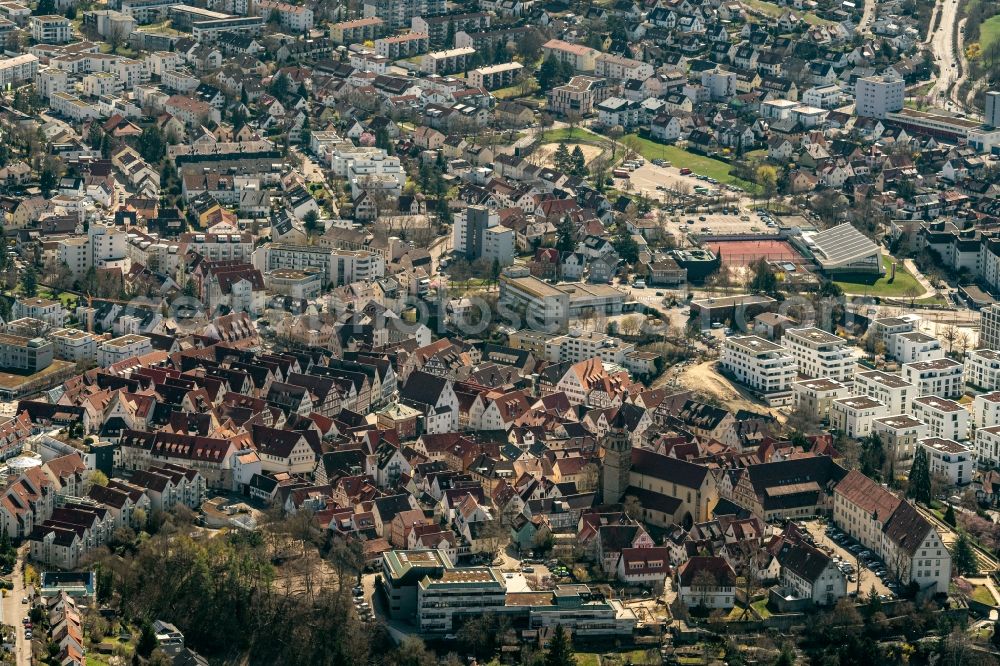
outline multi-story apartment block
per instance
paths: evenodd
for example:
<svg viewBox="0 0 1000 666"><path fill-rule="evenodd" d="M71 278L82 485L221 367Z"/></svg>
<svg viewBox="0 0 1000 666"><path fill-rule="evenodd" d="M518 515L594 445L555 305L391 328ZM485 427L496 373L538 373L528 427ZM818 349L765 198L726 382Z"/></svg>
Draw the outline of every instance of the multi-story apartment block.
<svg viewBox="0 0 1000 666"><path fill-rule="evenodd" d="M446 12L446 0L365 0L363 12L365 18L378 17L384 22L387 29L393 31L410 25L412 20L417 17L441 14Z"/></svg>
<svg viewBox="0 0 1000 666"><path fill-rule="evenodd" d="M957 398L963 393L963 374L965 367L962 363L948 358L941 358L933 360L908 363L902 364L902 377L916 387L916 396L934 395L945 398Z"/></svg>
<svg viewBox="0 0 1000 666"><path fill-rule="evenodd" d="M856 361L849 343L844 339L818 328L810 327L785 330L780 343L796 361L799 375L809 378L825 378L839 382L852 382L855 373Z"/></svg>
<svg viewBox="0 0 1000 666"><path fill-rule="evenodd" d="M33 80L38 72L39 66L39 59L35 55L29 54L24 54L9 58L0 59L0 85L4 88L25 81Z"/></svg>
<svg viewBox="0 0 1000 666"><path fill-rule="evenodd" d="M927 425L909 415L902 414L873 419L871 432L878 435L882 441L885 449L892 461L895 470L904 470L910 467L919 440L927 437Z"/></svg>
<svg viewBox="0 0 1000 666"><path fill-rule="evenodd" d="M991 304L981 310L978 346L981 349L1000 351L1000 304Z"/></svg>
<svg viewBox="0 0 1000 666"><path fill-rule="evenodd" d="M339 250L326 247L271 243L262 246L253 252L253 265L263 273L281 269L303 270L314 269L321 271L322 284L336 286L383 277L385 273L385 260L381 255L368 251Z"/></svg>
<svg viewBox="0 0 1000 666"><path fill-rule="evenodd" d="M889 416L889 411L885 404L868 396L852 396L833 400L830 409L830 429L841 431L851 438L859 439L866 436L870 433L875 419Z"/></svg>
<svg viewBox="0 0 1000 666"><path fill-rule="evenodd" d="M274 0L256 0L255 4L256 13L266 21L270 20L271 16L276 12L282 28L297 33L305 33L313 28L314 20L314 13L309 7L291 4Z"/></svg>
<svg viewBox="0 0 1000 666"><path fill-rule="evenodd" d="M612 54L602 53L594 59L594 72L596 76L622 81L632 79L643 81L654 75L654 69L651 64L641 61Z"/></svg>
<svg viewBox="0 0 1000 666"><path fill-rule="evenodd" d="M969 436L969 412L960 404L951 400L932 396L925 396L913 399L910 414L928 425L928 437L933 437L958 441L966 441Z"/></svg>
<svg viewBox="0 0 1000 666"><path fill-rule="evenodd" d="M1000 391L995 391L988 393L976 395L973 402L973 420L972 427L977 430L983 428L1000 425Z"/></svg>
<svg viewBox="0 0 1000 666"><path fill-rule="evenodd" d="M54 344L54 357L57 359L76 363L83 362L95 362L97 358L97 336L91 333L77 329L65 328L60 328L47 333L46 337Z"/></svg>
<svg viewBox="0 0 1000 666"><path fill-rule="evenodd" d="M915 331L893 335L893 345L891 351L893 358L902 363L931 360L942 358L945 354L939 340L929 335Z"/></svg>
<svg viewBox="0 0 1000 666"><path fill-rule="evenodd" d="M548 58L551 54L557 61L570 64L577 72L590 73L595 71L597 59L602 52L584 45L570 43L557 39L551 39L543 45L543 57Z"/></svg>
<svg viewBox="0 0 1000 666"><path fill-rule="evenodd" d="M858 79L855 85L856 112L858 116L882 119L886 118L887 114L902 109L905 93L905 82L901 77L879 76L871 76Z"/></svg>
<svg viewBox="0 0 1000 666"><path fill-rule="evenodd" d="M930 437L919 440L919 446L925 450L928 458L930 472L932 476L939 476L947 480L951 486L961 486L967 484L971 481L974 468L974 457L972 447L949 439Z"/></svg>
<svg viewBox="0 0 1000 666"><path fill-rule="evenodd" d="M476 51L470 47L463 47L431 52L423 55L421 59L420 71L429 74L448 74L465 71L467 64Z"/></svg>
<svg viewBox="0 0 1000 666"><path fill-rule="evenodd" d="M55 15L32 16L29 21L31 36L36 42L53 44L64 43L72 41L72 24L66 17Z"/></svg>
<svg viewBox="0 0 1000 666"><path fill-rule="evenodd" d="M848 386L832 379L819 378L792 382L793 402L795 409L813 415L817 420L821 421L829 418L831 405L834 400L850 397L850 390Z"/></svg>
<svg viewBox="0 0 1000 666"><path fill-rule="evenodd" d="M107 367L117 362L149 353L153 350L152 343L149 337L131 334L103 341L97 346L97 363L102 367Z"/></svg>
<svg viewBox="0 0 1000 666"><path fill-rule="evenodd" d="M995 351L991 349L984 348L970 351L966 356L964 364L964 380L966 384L978 390L987 391L993 391L1000 390L1000 351Z"/></svg>
<svg viewBox="0 0 1000 666"><path fill-rule="evenodd" d="M396 35L375 40L376 55L392 60L402 59L425 53L429 50L429 38L426 34L413 32L400 35Z"/></svg>
<svg viewBox="0 0 1000 666"><path fill-rule="evenodd" d="M915 397L915 386L898 375L875 370L860 373L855 376L855 383L853 388L855 395L865 395L879 401L886 406L890 414L908 413L910 401Z"/></svg>
<svg viewBox="0 0 1000 666"><path fill-rule="evenodd" d="M425 15L414 18L410 24L414 32L428 34L432 47L460 47L461 45L453 44L455 34L459 32L473 32L488 29L490 25L491 15L485 12L468 12L466 13L448 13L435 16Z"/></svg>
<svg viewBox="0 0 1000 666"><path fill-rule="evenodd" d="M851 470L834 489L834 504L833 519L835 524L881 559L890 573L905 585L913 582L921 589L936 593L947 593L951 574L951 555L941 540L937 530L908 502L900 498L856 470Z"/></svg>
<svg viewBox="0 0 1000 666"><path fill-rule="evenodd" d="M376 39L383 32L384 22L381 18L373 16L331 24L329 33L331 41L341 45L359 44Z"/></svg>
<svg viewBox="0 0 1000 666"><path fill-rule="evenodd" d="M493 90L513 85L523 70L523 65L516 62L509 62L492 65L471 70L467 73L467 80L471 86Z"/></svg>
<svg viewBox="0 0 1000 666"><path fill-rule="evenodd" d="M995 425L976 429L975 438L975 453L977 465L986 468L995 468L1000 467L1000 425Z"/></svg>
<svg viewBox="0 0 1000 666"><path fill-rule="evenodd" d="M737 380L775 400L783 400L786 404L791 402L791 385L797 376L795 360L783 347L757 336L746 336L727 338L722 355L722 367L731 373Z"/></svg>
<svg viewBox="0 0 1000 666"><path fill-rule="evenodd" d="M178 252L182 256L188 252L194 251L211 261L228 260L244 262L249 262L254 249L253 238L251 234L225 234L186 232L179 237Z"/></svg>
<svg viewBox="0 0 1000 666"><path fill-rule="evenodd" d="M618 86L612 84L606 79L589 76L578 75L573 77L568 83L554 88L548 92L548 108L553 114L587 116L594 114L596 105L617 93Z"/></svg>
<svg viewBox="0 0 1000 666"><path fill-rule="evenodd" d="M603 361L620 365L624 363L625 355L635 349L634 345L596 331L590 331L584 332L576 330L566 335L553 337L547 340L545 344L545 357L548 362L555 363L568 361L575 363L599 356Z"/></svg>

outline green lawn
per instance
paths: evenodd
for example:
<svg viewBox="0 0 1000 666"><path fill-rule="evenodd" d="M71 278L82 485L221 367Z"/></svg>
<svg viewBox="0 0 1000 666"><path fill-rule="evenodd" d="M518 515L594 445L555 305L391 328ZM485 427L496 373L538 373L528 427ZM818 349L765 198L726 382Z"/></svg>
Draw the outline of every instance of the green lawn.
<svg viewBox="0 0 1000 666"><path fill-rule="evenodd" d="M528 81L527 93L524 93L522 85L518 84L509 87L498 89L491 92L496 99L506 99L533 95L539 88L536 78L531 77Z"/></svg>
<svg viewBox="0 0 1000 666"><path fill-rule="evenodd" d="M577 666L600 666L600 659L598 654L594 653L589 653L577 652L575 654Z"/></svg>
<svg viewBox="0 0 1000 666"><path fill-rule="evenodd" d="M691 169L694 173L714 178L721 183L737 185L749 191L753 189L753 185L730 174L730 165L720 160L693 153L673 145L663 144L642 137L635 134L630 134L622 138L622 143L639 153L648 160L657 159L664 159L672 163L674 167L682 168L686 167Z"/></svg>
<svg viewBox="0 0 1000 666"><path fill-rule="evenodd" d="M975 587L971 596L974 601L991 606L996 604L996 600L994 599L993 595L987 587L984 585Z"/></svg>
<svg viewBox="0 0 1000 666"><path fill-rule="evenodd" d="M980 45L983 53L993 44L1000 39L1000 15L996 15L982 22L980 26Z"/></svg>
<svg viewBox="0 0 1000 666"><path fill-rule="evenodd" d="M542 134L541 143L570 142L603 145L609 143L609 140L602 136L583 128L573 128L568 127L546 131Z"/></svg>
<svg viewBox="0 0 1000 666"><path fill-rule="evenodd" d="M761 619L765 619L771 616L771 613L767 607L768 598L763 598L751 604L752 608L758 613Z"/></svg>
<svg viewBox="0 0 1000 666"><path fill-rule="evenodd" d="M886 274L876 280L873 275L843 276L834 282L847 294L866 294L871 296L905 298L910 298L910 291L915 289L917 297L925 292L923 288L915 278L906 271L901 262L898 262L895 279L890 282L889 275L892 259L884 254L882 258Z"/></svg>
<svg viewBox="0 0 1000 666"><path fill-rule="evenodd" d="M755 10L772 18L779 18L787 9L810 25L831 25L835 22L820 17L808 12L803 12L792 9L779 6L776 4L762 0L744 0L744 2L750 9Z"/></svg>

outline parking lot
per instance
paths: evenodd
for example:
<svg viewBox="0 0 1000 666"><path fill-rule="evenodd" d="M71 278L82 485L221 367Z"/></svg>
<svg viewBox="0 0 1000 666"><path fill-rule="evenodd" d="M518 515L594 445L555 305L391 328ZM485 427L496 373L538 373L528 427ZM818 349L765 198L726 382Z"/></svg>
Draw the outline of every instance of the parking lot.
<svg viewBox="0 0 1000 666"><path fill-rule="evenodd" d="M750 200L742 189L700 179L696 173L681 175L678 166L657 166L648 161L630 173L632 191L656 200L667 201L671 198L670 190L683 195L695 194L695 188L700 187L709 188L711 196L718 199L729 198L735 203L742 200L746 206Z"/></svg>
<svg viewBox="0 0 1000 666"><path fill-rule="evenodd" d="M814 539L816 546L830 554L840 565L842 570L848 573L848 593L860 590L860 596L868 595L873 586L879 595L894 597L899 588L888 573L884 564L871 553L845 535L827 521L814 520L804 523L807 529ZM860 574L860 587L857 583Z"/></svg>

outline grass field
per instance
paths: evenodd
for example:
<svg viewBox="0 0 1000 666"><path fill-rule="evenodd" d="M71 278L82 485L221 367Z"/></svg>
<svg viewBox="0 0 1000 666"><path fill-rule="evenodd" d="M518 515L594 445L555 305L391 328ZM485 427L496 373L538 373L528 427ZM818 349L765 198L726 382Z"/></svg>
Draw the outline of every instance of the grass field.
<svg viewBox="0 0 1000 666"><path fill-rule="evenodd" d="M773 3L762 0L744 0L744 3L750 8L775 19L781 16L786 10L791 12L796 15L810 25L831 25L835 22L820 17L808 12L803 12L779 6Z"/></svg>
<svg viewBox="0 0 1000 666"><path fill-rule="evenodd" d="M571 128L567 127L547 131L543 133L540 143L564 142L585 143L604 145L611 143L606 138L583 128Z"/></svg>
<svg viewBox="0 0 1000 666"><path fill-rule="evenodd" d="M577 666L599 666L600 664L599 654L593 653L576 652L575 655Z"/></svg>
<svg viewBox="0 0 1000 666"><path fill-rule="evenodd" d="M622 143L630 147L648 160L657 159L664 159L670 161L674 167L689 167L694 173L714 178L721 183L737 185L750 191L754 186L750 183L729 174L730 165L723 161L689 152L676 146L656 142L639 136L635 134L630 134L622 138Z"/></svg>
<svg viewBox="0 0 1000 666"><path fill-rule="evenodd" d="M754 610L760 615L761 619L766 619L771 616L771 612L767 607L768 599L764 598L752 603L751 605Z"/></svg>
<svg viewBox="0 0 1000 666"><path fill-rule="evenodd" d="M536 79L533 77L529 79L526 95L522 86L520 84L492 91L493 96L497 99L507 99L519 97L529 96L538 90L539 87Z"/></svg>
<svg viewBox="0 0 1000 666"><path fill-rule="evenodd" d="M996 15L982 22L980 26L980 38L979 42L981 47L981 52L985 52L992 44L1000 40L1000 15Z"/></svg>
<svg viewBox="0 0 1000 666"><path fill-rule="evenodd" d="M878 279L870 275L860 275L855 277L845 276L835 282L846 294L864 294L881 297L910 298L911 290L915 290L917 297L926 292L916 279L906 271L901 262L897 264L896 275L893 281L889 282L889 272L893 260L884 254L882 258L886 274Z"/></svg>
<svg viewBox="0 0 1000 666"><path fill-rule="evenodd" d="M983 585L984 586L976 586L973 591L971 597L974 601L991 606L996 604L996 600L994 599L993 595L987 587Z"/></svg>

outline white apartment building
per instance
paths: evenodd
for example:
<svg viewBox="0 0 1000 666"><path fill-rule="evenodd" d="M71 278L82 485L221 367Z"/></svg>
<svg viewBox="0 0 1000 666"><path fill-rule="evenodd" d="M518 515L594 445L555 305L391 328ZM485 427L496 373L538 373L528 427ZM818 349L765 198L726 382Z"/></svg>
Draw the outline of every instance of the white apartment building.
<svg viewBox="0 0 1000 666"><path fill-rule="evenodd" d="M254 247L253 236L250 234L204 233L186 232L180 235L178 246L178 252L182 256L191 251L197 252L210 261L229 260L244 262L250 262Z"/></svg>
<svg viewBox="0 0 1000 666"><path fill-rule="evenodd" d="M397 182L400 189L405 183L405 172L398 157L388 155L384 150L374 147L358 147L343 145L338 145L330 153L330 167L335 175L353 182L368 176L390 176Z"/></svg>
<svg viewBox="0 0 1000 666"><path fill-rule="evenodd" d="M641 61L612 54L603 53L595 58L595 66L594 71L595 75L621 81L632 79L643 81L653 76L654 69L651 64Z"/></svg>
<svg viewBox="0 0 1000 666"><path fill-rule="evenodd" d="M902 363L931 360L944 357L945 353L939 341L932 336L916 331L893 335L892 356L898 361Z"/></svg>
<svg viewBox="0 0 1000 666"><path fill-rule="evenodd" d="M927 426L921 421L911 416L904 414L900 414L874 419L872 423L872 432L880 437L887 453L894 462L895 469L899 470L908 469L911 465L918 441L927 437Z"/></svg>
<svg viewBox="0 0 1000 666"><path fill-rule="evenodd" d="M97 337L91 333L77 329L61 328L49 332L46 337L53 343L54 358L71 362L95 362L97 358Z"/></svg>
<svg viewBox="0 0 1000 666"><path fill-rule="evenodd" d="M481 258L491 265L495 260L501 266L508 266L513 264L515 256L516 235L513 229L500 225L484 229Z"/></svg>
<svg viewBox="0 0 1000 666"><path fill-rule="evenodd" d="M1000 425L1000 391L994 391L989 393L976 395L973 402L973 428L977 430L984 428Z"/></svg>
<svg viewBox="0 0 1000 666"><path fill-rule="evenodd" d="M815 327L787 329L781 340L781 344L796 361L799 375L810 378L825 378L839 382L852 382L855 373L856 361L851 348L847 340Z"/></svg>
<svg viewBox="0 0 1000 666"><path fill-rule="evenodd" d="M52 327L61 327L65 325L66 311L60 301L37 297L25 298L16 298L11 311L12 319L30 318L42 321Z"/></svg>
<svg viewBox="0 0 1000 666"><path fill-rule="evenodd" d="M891 414L908 413L910 401L915 397L915 387L898 375L874 370L858 373L855 377L855 383L853 389L855 395L866 395L884 404Z"/></svg>
<svg viewBox="0 0 1000 666"><path fill-rule="evenodd" d="M1000 304L992 304L982 309L980 317L980 327L978 345L979 348L1000 351Z"/></svg>
<svg viewBox="0 0 1000 666"><path fill-rule="evenodd" d="M958 441L964 441L968 439L969 433L969 412L960 404L951 400L930 396L925 396L913 399L910 414L927 425L929 437L933 437Z"/></svg>
<svg viewBox="0 0 1000 666"><path fill-rule="evenodd" d="M91 268L122 268L126 273L130 265L127 249L127 234L121 229L101 223L91 223L86 237L71 237L59 240L56 249L56 260L67 265L76 278Z"/></svg>
<svg viewBox="0 0 1000 666"><path fill-rule="evenodd" d="M65 92L55 92L50 97L50 108L54 111L66 117L76 121L83 121L100 117L101 113L100 108L96 105L84 101L72 94Z"/></svg>
<svg viewBox="0 0 1000 666"><path fill-rule="evenodd" d="M973 451L971 447L953 440L933 437L920 440L919 446L924 449L928 458L931 476L939 475L945 478L952 486L961 486L971 482L974 469L974 460Z"/></svg>
<svg viewBox="0 0 1000 666"><path fill-rule="evenodd" d="M420 71L429 74L449 74L464 71L468 62L477 51L472 47L460 47L439 51L431 52L423 55L420 62Z"/></svg>
<svg viewBox="0 0 1000 666"><path fill-rule="evenodd" d="M948 593L951 572L951 555L941 540L936 529L910 504L856 470L851 470L834 488L834 502L833 519L836 525L880 558L890 573L904 586L914 581L920 588L936 593Z"/></svg>
<svg viewBox="0 0 1000 666"><path fill-rule="evenodd" d="M342 250L319 246L310 246L279 243L268 243L253 251L252 264L264 274L279 269L297 270L318 269L321 273L321 279L324 286L339 286L361 281L365 282L385 276L385 259L377 253L361 250Z"/></svg>
<svg viewBox="0 0 1000 666"><path fill-rule="evenodd" d="M960 397L963 391L963 375L965 366L956 360L948 358L939 358L934 360L906 363L902 365L902 377L916 388L916 396L932 395L945 398L955 398Z"/></svg>
<svg viewBox="0 0 1000 666"><path fill-rule="evenodd" d="M722 355L722 366L744 384L766 395L787 395L786 403L791 403L791 385L797 376L795 359L781 346L756 336L730 337L725 342Z"/></svg>
<svg viewBox="0 0 1000 666"><path fill-rule="evenodd" d="M490 90L507 87L513 85L523 70L523 65L516 62L508 62L482 67L470 70L467 74L467 80L470 86Z"/></svg>
<svg viewBox="0 0 1000 666"><path fill-rule="evenodd" d="M817 420L821 421L829 418L831 405L834 400L850 397L850 389L845 384L829 379L820 378L797 381L792 383L793 404L796 409L813 415Z"/></svg>
<svg viewBox="0 0 1000 666"><path fill-rule="evenodd" d="M872 398L865 396L854 396L832 400L830 410L830 428L844 433L849 437L857 439L867 436L871 431L875 419L888 416L890 412L884 404Z"/></svg>
<svg viewBox="0 0 1000 666"><path fill-rule="evenodd" d="M152 352L153 348L150 338L140 335L133 335L129 334L101 342L97 348L97 361L98 365L105 368L117 362Z"/></svg>
<svg viewBox="0 0 1000 666"><path fill-rule="evenodd" d="M855 94L856 112L858 116L881 119L885 119L888 113L899 111L903 106L905 91L905 81L901 78L885 76L871 76L858 79L855 86Z"/></svg>
<svg viewBox="0 0 1000 666"><path fill-rule="evenodd" d="M1000 425L995 425L977 429L975 436L975 452L977 465L981 467L993 468L1000 467Z"/></svg>
<svg viewBox="0 0 1000 666"><path fill-rule="evenodd" d="M600 51L583 45L570 43L557 39L551 39L543 45L543 54L546 59L550 55L560 62L570 63L578 72L586 73L595 71L597 57L601 55Z"/></svg>
<svg viewBox="0 0 1000 666"><path fill-rule="evenodd" d="M272 13L277 12L280 24L285 29L294 32L302 33L311 30L314 24L314 12L310 8L272 0L257 0L256 7L257 14L266 20L270 19Z"/></svg>
<svg viewBox="0 0 1000 666"><path fill-rule="evenodd" d="M29 25L32 39L40 43L58 44L72 41L72 24L66 17L55 15L42 15L29 18Z"/></svg>
<svg viewBox="0 0 1000 666"><path fill-rule="evenodd" d="M816 86L805 91L802 96L802 102L806 105L823 109L831 109L839 107L843 102L844 93L838 84L829 84Z"/></svg>
<svg viewBox="0 0 1000 666"><path fill-rule="evenodd" d="M567 362L575 363L596 357L600 357L605 362L623 365L625 361L625 355L634 350L634 345L612 336L596 331L589 331L585 332L575 328L566 335L556 336L545 341L545 359L550 363Z"/></svg>
<svg viewBox="0 0 1000 666"><path fill-rule="evenodd" d="M56 92L67 92L69 76L66 71L53 67L48 67L35 73L34 79L36 90L40 97L47 100ZM0 59L0 83L4 88L9 83L13 84L13 81L3 81L4 76L3 61Z"/></svg>
<svg viewBox="0 0 1000 666"><path fill-rule="evenodd" d="M0 87L6 88L8 85L12 85L20 82L33 80L38 71L39 65L39 59L35 55L29 54L24 54L9 58L0 59Z"/></svg>
<svg viewBox="0 0 1000 666"><path fill-rule="evenodd" d="M964 382L975 389L986 391L995 391L1000 390L1000 352L984 348L968 352L965 359L964 370Z"/></svg>
<svg viewBox="0 0 1000 666"><path fill-rule="evenodd" d="M893 339L895 335L914 331L916 326L916 320L911 317L883 317L875 320L870 324L874 335L885 345L886 354L891 354L893 347Z"/></svg>

